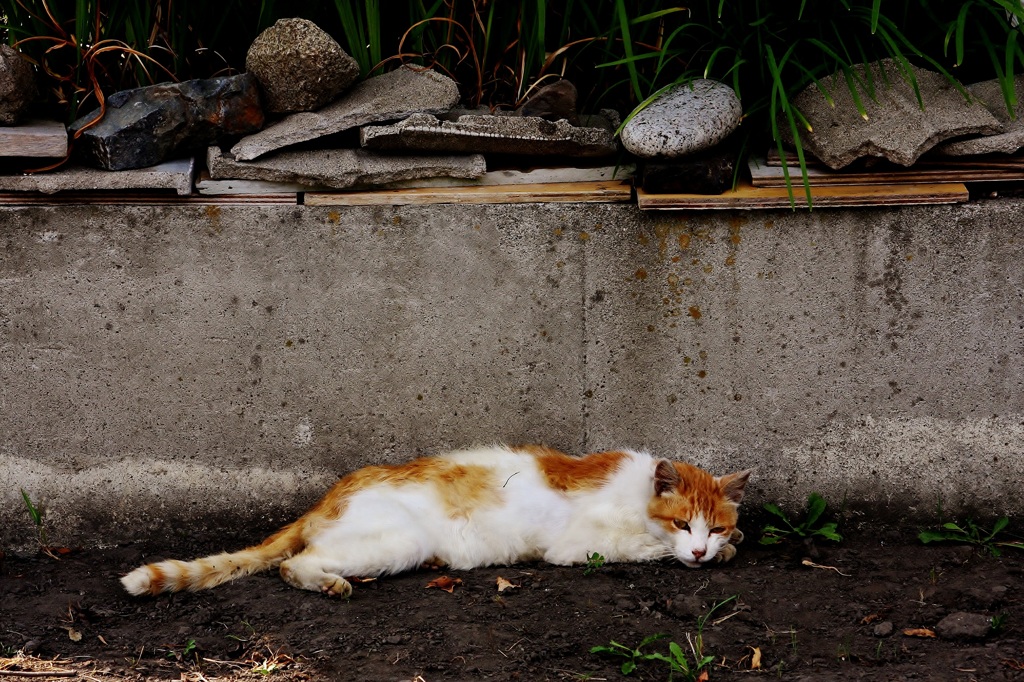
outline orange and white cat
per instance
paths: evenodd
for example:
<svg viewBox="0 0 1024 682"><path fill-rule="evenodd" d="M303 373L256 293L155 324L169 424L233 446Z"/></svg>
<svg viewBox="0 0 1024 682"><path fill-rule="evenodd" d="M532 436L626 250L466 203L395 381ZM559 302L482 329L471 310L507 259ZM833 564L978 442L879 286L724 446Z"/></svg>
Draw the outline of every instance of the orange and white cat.
<svg viewBox="0 0 1024 682"><path fill-rule="evenodd" d="M560 565L586 562L589 554L598 553L609 562L632 562L674 557L689 567L734 558L742 533L735 528L749 470L716 478L697 467L629 450L597 453L577 458L543 446L510 447L500 446L465 450L393 466L370 466L343 477L311 510L258 545L237 552L220 554L188 562L164 561L139 567L120 579L126 590L133 595L205 589L239 577L279 566L280 575L290 586L346 597L353 591L345 576L367 577L400 572L430 563L463 569L537 559Z"/></svg>

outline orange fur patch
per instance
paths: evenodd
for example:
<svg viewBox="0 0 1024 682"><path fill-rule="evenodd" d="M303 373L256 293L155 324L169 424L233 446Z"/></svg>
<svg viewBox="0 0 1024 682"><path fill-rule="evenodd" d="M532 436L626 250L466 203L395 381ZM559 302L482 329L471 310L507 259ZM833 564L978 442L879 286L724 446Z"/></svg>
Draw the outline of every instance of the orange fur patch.
<svg viewBox="0 0 1024 682"><path fill-rule="evenodd" d="M624 458L628 457L627 453L615 451L590 454L583 457L573 457L554 449L543 446L524 446L518 450L534 456L551 489L567 492L594 489L604 484L618 468Z"/></svg>
<svg viewBox="0 0 1024 682"><path fill-rule="evenodd" d="M698 515L703 516L709 528L723 527L727 535L733 530L738 520L738 511L735 504L728 499L724 485L704 470L682 462L672 462L681 478L673 494L653 497L648 506L648 514L668 530L673 531L677 530L674 524L675 519L688 521Z"/></svg>
<svg viewBox="0 0 1024 682"><path fill-rule="evenodd" d="M443 459L421 458L404 464L371 466L353 472L341 479L300 521L304 522L307 531L315 531L321 522L337 519L343 514L349 499L354 493L379 485L432 484L446 510L451 517L467 516L477 507L499 503L499 494L492 472L484 466L456 464Z"/></svg>

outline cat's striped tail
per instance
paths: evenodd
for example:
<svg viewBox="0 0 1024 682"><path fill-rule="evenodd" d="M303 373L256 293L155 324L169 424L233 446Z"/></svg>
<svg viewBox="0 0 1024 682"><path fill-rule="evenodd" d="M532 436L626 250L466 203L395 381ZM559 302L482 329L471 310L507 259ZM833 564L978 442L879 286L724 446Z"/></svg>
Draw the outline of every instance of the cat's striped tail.
<svg viewBox="0 0 1024 682"><path fill-rule="evenodd" d="M131 595L156 594L163 592L196 591L211 588L220 584L274 567L303 549L305 544L302 535L302 523L296 522L283 528L260 544L232 553L222 553L187 562L170 560L145 565L135 569L121 578L122 585Z"/></svg>

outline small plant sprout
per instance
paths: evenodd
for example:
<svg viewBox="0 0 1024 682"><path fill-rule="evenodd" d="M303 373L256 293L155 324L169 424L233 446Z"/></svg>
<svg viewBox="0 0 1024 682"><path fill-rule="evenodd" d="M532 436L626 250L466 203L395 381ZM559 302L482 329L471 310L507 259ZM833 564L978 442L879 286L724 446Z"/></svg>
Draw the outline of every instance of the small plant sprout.
<svg viewBox="0 0 1024 682"><path fill-rule="evenodd" d="M609 645L592 647L591 653L605 654L625 658L620 669L623 674L627 675L635 671L640 663L646 661L659 661L669 666L669 679L681 679L685 682L695 682L707 678L707 673L702 671L714 661L715 657L706 653L704 649L703 634L704 629L713 614L723 606L735 600L738 596L734 595L714 604L708 612L697 619L697 634L686 633L686 641L689 652L677 643L673 641L668 644L669 656L656 652L644 653L642 649L653 642L665 638L665 634L658 634L647 637L635 648L625 646L613 640Z"/></svg>
<svg viewBox="0 0 1024 682"><path fill-rule="evenodd" d="M764 545L774 545L789 539L811 539L820 538L840 543L842 537L836 530L837 522L823 522L822 517L827 505L823 497L817 493L812 493L808 498L806 514L801 522L795 524L776 504L764 504L764 509L780 520L784 526L768 524L762 528L762 536L759 542Z"/></svg>
<svg viewBox="0 0 1024 682"><path fill-rule="evenodd" d="M604 566L606 559L600 553L595 552L593 553L588 553L583 574L586 576L594 573L599 569Z"/></svg>
<svg viewBox="0 0 1024 682"><path fill-rule="evenodd" d="M24 489L20 489L23 500L31 519L37 530L39 546L42 552L54 559L59 560L59 558L50 546L48 542L48 538L43 519L43 512L32 501L29 495Z"/></svg>
<svg viewBox="0 0 1024 682"><path fill-rule="evenodd" d="M941 542L954 542L972 545L994 557L1001 557L1001 548L1005 547L1024 550L1024 542L1017 540L1008 540L1000 537L1009 523L1009 518L1004 516L997 520L991 530L987 530L969 519L961 525L951 522L944 523L939 530L930 530L921 532L918 536L922 543Z"/></svg>
<svg viewBox="0 0 1024 682"><path fill-rule="evenodd" d="M631 648L612 640L606 645L591 647L590 654L602 654L624 658L620 668L622 674L628 675L635 671L640 662L655 660L666 660L662 654L654 653L644 653L642 649L653 642L665 638L666 634L656 634L644 638L635 648Z"/></svg>

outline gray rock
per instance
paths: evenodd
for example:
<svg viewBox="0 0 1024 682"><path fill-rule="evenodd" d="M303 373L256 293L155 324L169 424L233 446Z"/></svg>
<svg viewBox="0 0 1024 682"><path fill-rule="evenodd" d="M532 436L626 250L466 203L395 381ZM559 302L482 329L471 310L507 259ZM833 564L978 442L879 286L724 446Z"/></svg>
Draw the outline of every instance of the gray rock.
<svg viewBox="0 0 1024 682"><path fill-rule="evenodd" d="M19 123L24 117L38 94L33 67L18 51L6 44L0 44L0 124L11 125Z"/></svg>
<svg viewBox="0 0 1024 682"><path fill-rule="evenodd" d="M723 140L738 127L742 116L742 105L732 88L715 80L699 79L688 83L681 83L667 90L633 117L624 127L620 135L623 146L632 153L643 158L678 158L711 148Z"/></svg>
<svg viewBox="0 0 1024 682"><path fill-rule="evenodd" d="M265 110L276 113L286 113L318 109L336 98L358 78L360 71L358 63L329 35L312 22L302 18L288 18L279 20L260 34L251 45L246 58L246 70L256 77L263 89Z"/></svg>
<svg viewBox="0 0 1024 682"><path fill-rule="evenodd" d="M882 638L892 635L894 628L894 624L890 621L885 621L876 624L873 629L874 636Z"/></svg>
<svg viewBox="0 0 1024 682"><path fill-rule="evenodd" d="M561 155L583 157L599 157L614 154L617 149L612 135L607 129L574 127L564 120L553 122L534 117L479 115L464 115L453 121L444 121L432 115L416 114L394 125L363 127L360 132L361 145L370 149L405 152L442 151L466 153L489 153L519 155Z"/></svg>
<svg viewBox="0 0 1024 682"><path fill-rule="evenodd" d="M451 108L459 99L458 86L452 79L433 71L404 66L396 70L364 81L335 101L318 111L293 114L257 133L241 140L231 150L237 160L251 160L281 148L375 122L400 119L419 112L441 113Z"/></svg>
<svg viewBox="0 0 1024 682"><path fill-rule="evenodd" d="M116 93L107 98L105 114L100 122L84 131L77 143L77 151L87 163L109 170L120 170L149 167L175 156L200 150L228 136L240 135L257 130L263 125L264 119L255 78L247 73L237 76L157 85ZM77 130L92 122L98 114L98 110L88 113L71 125L72 130Z"/></svg>
<svg viewBox="0 0 1024 682"><path fill-rule="evenodd" d="M65 166L53 172L18 175L0 175L0 191L29 191L50 194L65 191L130 190L144 189L149 190L173 189L179 196L191 195L195 164L194 158L169 161L149 168L129 170L114 173L99 169L76 166Z"/></svg>
<svg viewBox="0 0 1024 682"><path fill-rule="evenodd" d="M858 111L846 81L840 71L820 82L830 93L834 103L830 103L813 83L794 98L793 103L808 120L813 131L801 131L802 146L833 169L842 168L859 158L867 156L883 157L899 165L910 166L925 152L945 140L971 134L990 134L1002 131L999 121L978 102L969 102L940 74L911 66L924 106L922 110L911 85L904 77L897 62L888 59L870 64L870 79L874 86L874 99L861 89L859 95L868 117L864 120ZM867 81L868 68L858 65L859 77ZM780 129L788 136L789 125L780 121Z"/></svg>
<svg viewBox="0 0 1024 682"><path fill-rule="evenodd" d="M539 89L515 112L518 116L539 117L551 121L566 119L571 125L579 125L579 119L576 108L577 90L570 81L563 79Z"/></svg>
<svg viewBox="0 0 1024 682"><path fill-rule="evenodd" d="M973 640L985 638L991 632L991 617L981 614L958 612L949 615L942 619L935 627L936 634L944 639L959 640Z"/></svg>
<svg viewBox="0 0 1024 682"><path fill-rule="evenodd" d="M214 145L208 149L207 161L211 177L215 179L235 179L298 183L306 185L344 189L359 186L372 186L399 181L430 177L478 178L485 173L487 167L481 155L459 156L393 156L381 155L361 149L342 149L282 152L253 162L240 162Z"/></svg>
<svg viewBox="0 0 1024 682"><path fill-rule="evenodd" d="M1024 146L1024 99L1019 100L1015 110L1015 118L1011 118L1004 99L998 79L969 85L967 89L972 97L976 98L1003 126L1003 132L983 137L948 142L938 146L935 150L936 154L947 156L960 156L996 153L1013 154ZM1015 80L1015 87L1018 97L1024 98L1024 76L1018 76Z"/></svg>

